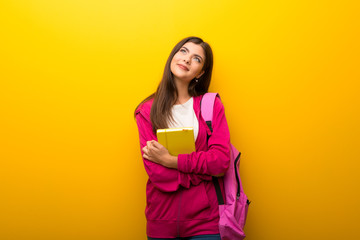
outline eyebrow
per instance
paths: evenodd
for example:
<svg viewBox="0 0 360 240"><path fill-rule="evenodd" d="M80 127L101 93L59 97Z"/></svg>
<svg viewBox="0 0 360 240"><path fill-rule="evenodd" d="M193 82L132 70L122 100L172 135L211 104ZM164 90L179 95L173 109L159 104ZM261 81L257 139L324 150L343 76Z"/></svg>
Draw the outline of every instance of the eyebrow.
<svg viewBox="0 0 360 240"><path fill-rule="evenodd" d="M193 54L198 57L202 60L204 59L200 56L201 55L196 54ZM189 51L189 49L183 46L182 48L185 48L188 53Z"/></svg>

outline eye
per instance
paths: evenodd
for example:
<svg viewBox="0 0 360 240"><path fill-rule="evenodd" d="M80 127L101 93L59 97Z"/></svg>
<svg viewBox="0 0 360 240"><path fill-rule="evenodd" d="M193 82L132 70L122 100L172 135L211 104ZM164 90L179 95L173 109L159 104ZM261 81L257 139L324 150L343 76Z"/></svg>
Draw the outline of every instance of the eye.
<svg viewBox="0 0 360 240"><path fill-rule="evenodd" d="M184 49L180 49L180 52L185 53L186 53L186 50Z"/></svg>
<svg viewBox="0 0 360 240"><path fill-rule="evenodd" d="M200 63L201 61L202 60L198 57L193 58L198 62Z"/></svg>

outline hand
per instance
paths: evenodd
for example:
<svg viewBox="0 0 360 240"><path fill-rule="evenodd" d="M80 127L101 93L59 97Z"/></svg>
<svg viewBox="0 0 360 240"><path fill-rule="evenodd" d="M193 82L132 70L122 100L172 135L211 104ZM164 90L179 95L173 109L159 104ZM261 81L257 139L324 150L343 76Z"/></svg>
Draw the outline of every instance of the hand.
<svg viewBox="0 0 360 240"><path fill-rule="evenodd" d="M177 168L177 157L173 156L171 156L167 149L162 145L156 141L154 140L150 140L152 141L147 141L147 145L146 146L142 148L143 153L143 157L151 161L159 164L169 168Z"/></svg>

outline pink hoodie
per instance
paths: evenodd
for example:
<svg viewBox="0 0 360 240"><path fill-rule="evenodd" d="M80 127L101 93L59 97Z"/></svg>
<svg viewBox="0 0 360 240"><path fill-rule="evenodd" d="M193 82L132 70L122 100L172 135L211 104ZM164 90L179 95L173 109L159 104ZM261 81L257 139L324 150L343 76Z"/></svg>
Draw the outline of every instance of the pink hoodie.
<svg viewBox="0 0 360 240"><path fill-rule="evenodd" d="M147 202L145 213L147 220L147 236L154 238L165 238L186 237L205 234L219 234L218 223L219 219L218 204L215 190L211 176L225 172L229 165L230 157L230 139L228 127L224 112L224 108L219 98L215 100L213 120L212 124L213 130L212 135L200 113L200 103L202 96L193 97L194 101L193 107L199 122L199 132L195 143L197 151L190 154L182 154L178 155L178 169L171 169L167 168L143 158L144 166L149 177L146 190ZM136 111L136 119L139 131L140 145L141 150L149 140L157 140L156 135L153 131L150 119L150 112L153 100L149 100L141 105ZM220 186L223 187L222 178L219 178ZM207 142L207 134L211 135Z"/></svg>

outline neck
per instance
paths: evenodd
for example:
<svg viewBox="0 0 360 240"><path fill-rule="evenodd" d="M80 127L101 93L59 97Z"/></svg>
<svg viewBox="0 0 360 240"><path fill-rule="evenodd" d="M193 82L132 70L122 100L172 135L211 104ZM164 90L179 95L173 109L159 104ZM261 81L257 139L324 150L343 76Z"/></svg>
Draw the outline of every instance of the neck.
<svg viewBox="0 0 360 240"><path fill-rule="evenodd" d="M177 104L182 104L188 101L191 97L189 94L188 89L189 84L182 81L176 80L175 78L175 83L177 88L178 96L176 103Z"/></svg>

